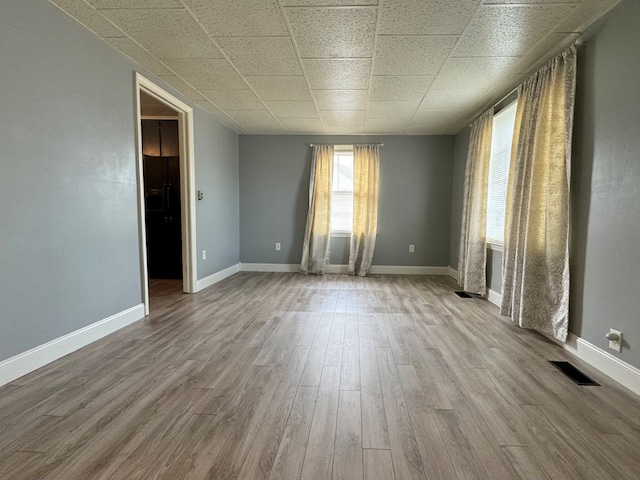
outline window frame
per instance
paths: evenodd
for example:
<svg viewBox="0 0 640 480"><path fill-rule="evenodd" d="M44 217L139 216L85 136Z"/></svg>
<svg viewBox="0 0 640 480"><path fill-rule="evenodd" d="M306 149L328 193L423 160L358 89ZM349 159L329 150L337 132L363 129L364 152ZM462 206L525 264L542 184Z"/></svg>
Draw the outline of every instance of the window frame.
<svg viewBox="0 0 640 480"><path fill-rule="evenodd" d="M351 225L351 230L334 230L333 225L333 198L336 193L340 194L351 193L352 204L351 213L353 217L353 199L354 193L353 188L351 191L345 190L339 191L334 189L333 176L332 174L332 179L331 202L332 201L330 234L333 237L351 237L353 230L353 219ZM335 172L338 155L350 154L352 161L352 166L354 161L353 159L354 149L353 145L334 145L333 160L333 171Z"/></svg>
<svg viewBox="0 0 640 480"><path fill-rule="evenodd" d="M489 163L489 170L487 180L487 201L486 224L485 228L486 232L485 237L485 241L488 249L502 252L504 245L504 231L506 212L506 199L511 161L511 155L513 144L513 140L515 129L515 118L517 110L517 98L507 104L498 111L494 113L493 119L492 138L492 142ZM504 184L504 190L505 205L502 214L502 220L503 230L501 239L490 237L489 232L489 220L490 222L489 207L490 203L489 186L492 181L491 175L492 170L492 166L495 161L494 151L494 143L496 132L496 117L509 109L513 109L513 115L514 123L511 132L511 139L509 143L509 155L506 167L506 178Z"/></svg>

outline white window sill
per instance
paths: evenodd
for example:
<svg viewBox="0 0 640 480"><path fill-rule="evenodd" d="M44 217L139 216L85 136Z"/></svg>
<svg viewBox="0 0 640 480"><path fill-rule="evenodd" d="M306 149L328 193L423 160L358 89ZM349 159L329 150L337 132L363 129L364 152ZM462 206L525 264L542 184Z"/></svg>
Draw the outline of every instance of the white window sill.
<svg viewBox="0 0 640 480"><path fill-rule="evenodd" d="M331 237L351 237L351 232L341 231L337 231L335 232L331 232Z"/></svg>
<svg viewBox="0 0 640 480"><path fill-rule="evenodd" d="M487 242L487 249L489 250L503 252L503 244L498 242Z"/></svg>

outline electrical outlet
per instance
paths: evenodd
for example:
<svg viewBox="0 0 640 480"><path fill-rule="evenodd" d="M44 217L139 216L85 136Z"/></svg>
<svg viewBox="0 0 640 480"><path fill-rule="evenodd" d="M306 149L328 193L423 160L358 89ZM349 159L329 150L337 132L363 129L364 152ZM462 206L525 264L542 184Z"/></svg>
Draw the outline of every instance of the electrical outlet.
<svg viewBox="0 0 640 480"><path fill-rule="evenodd" d="M622 332L618 331L614 329L610 329L610 330L606 337L609 341L609 348L618 352L621 352L622 348Z"/></svg>
<svg viewBox="0 0 640 480"><path fill-rule="evenodd" d="M202 253L202 259L205 260L206 260L206 250L203 250Z"/></svg>
<svg viewBox="0 0 640 480"><path fill-rule="evenodd" d="M415 251L415 246L412 244L410 244L409 247L409 253L414 253Z"/></svg>
<svg viewBox="0 0 640 480"><path fill-rule="evenodd" d="M276 243L275 245L275 249L276 251L280 251L281 249L281 243Z"/></svg>

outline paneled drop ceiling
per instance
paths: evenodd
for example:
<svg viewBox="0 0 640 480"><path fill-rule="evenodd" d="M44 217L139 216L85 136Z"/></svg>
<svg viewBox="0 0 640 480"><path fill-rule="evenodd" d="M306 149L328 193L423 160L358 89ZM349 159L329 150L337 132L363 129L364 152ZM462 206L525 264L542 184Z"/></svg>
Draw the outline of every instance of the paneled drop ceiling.
<svg viewBox="0 0 640 480"><path fill-rule="evenodd" d="M49 0L73 18L238 133L265 134L455 134L477 114L497 100L551 54L575 41L582 32L620 0Z"/></svg>

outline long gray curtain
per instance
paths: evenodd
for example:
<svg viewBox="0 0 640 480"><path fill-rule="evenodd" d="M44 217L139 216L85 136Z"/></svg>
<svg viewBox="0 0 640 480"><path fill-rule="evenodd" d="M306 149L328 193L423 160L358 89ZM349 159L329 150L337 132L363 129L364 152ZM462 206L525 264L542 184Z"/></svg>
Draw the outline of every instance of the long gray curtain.
<svg viewBox="0 0 640 480"><path fill-rule="evenodd" d="M569 202L571 147L576 85L576 48L572 47L551 61L519 87L511 166L507 194L503 267L503 284L501 313L509 316L522 327L540 331L565 342L568 330L569 299Z"/></svg>
<svg viewBox="0 0 640 480"><path fill-rule="evenodd" d="M314 145L312 149L312 158L309 187L309 202L300 269L301 273L306 274L310 273L317 274L325 273L330 261L330 226L333 159L333 145Z"/></svg>
<svg viewBox="0 0 640 480"><path fill-rule="evenodd" d="M379 145L354 145L354 182L353 231L351 236L348 272L351 275L366 276L370 270L374 253L377 233L379 182Z"/></svg>
<svg viewBox="0 0 640 480"><path fill-rule="evenodd" d="M486 229L487 207L488 177L491 151L493 116L493 107L472 123L465 177L458 268L458 283L465 291L482 295L486 295Z"/></svg>

